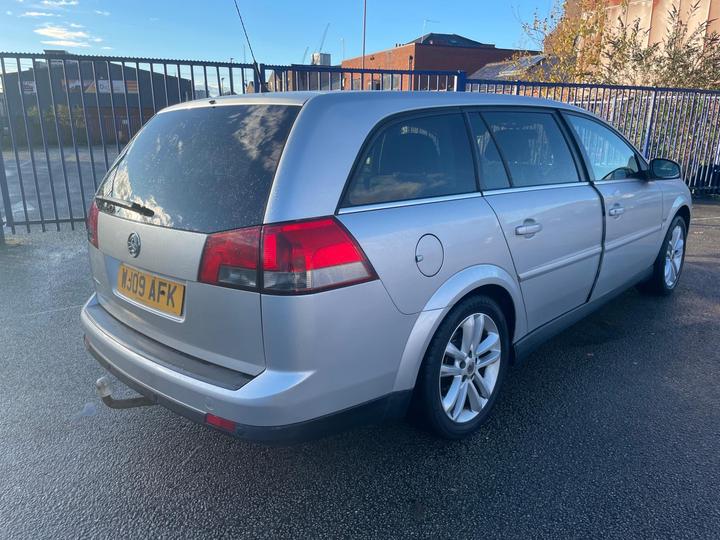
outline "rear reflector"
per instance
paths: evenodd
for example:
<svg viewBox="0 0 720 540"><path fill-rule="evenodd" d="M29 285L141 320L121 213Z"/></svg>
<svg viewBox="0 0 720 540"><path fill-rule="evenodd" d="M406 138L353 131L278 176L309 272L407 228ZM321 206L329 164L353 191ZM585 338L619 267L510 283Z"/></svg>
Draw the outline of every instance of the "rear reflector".
<svg viewBox="0 0 720 540"><path fill-rule="evenodd" d="M351 236L334 217L292 223L264 226L262 235L263 243L262 264L264 289L268 291L295 293L311 292L353 284L374 279L375 275L362 251Z"/></svg>
<svg viewBox="0 0 720 540"><path fill-rule="evenodd" d="M213 414L207 413L205 417L205 421L207 424L229 432L234 432L236 428L237 424L233 421L219 417Z"/></svg>
<svg viewBox="0 0 720 540"><path fill-rule="evenodd" d="M284 294L301 294L345 286L375 279L375 273L361 249L346 229L333 217L261 226L208 235L203 253L199 274L199 281L215 285L255 290L259 290L259 277L262 276L262 287L265 292Z"/></svg>
<svg viewBox="0 0 720 540"><path fill-rule="evenodd" d="M96 248L98 248L98 223L99 209L95 200L93 200L89 209L86 224L87 233L89 242Z"/></svg>
<svg viewBox="0 0 720 540"><path fill-rule="evenodd" d="M207 238L203 253L200 270L199 281L206 283L238 288L253 289L257 287L260 234L260 227L249 228L219 233L211 235Z"/></svg>

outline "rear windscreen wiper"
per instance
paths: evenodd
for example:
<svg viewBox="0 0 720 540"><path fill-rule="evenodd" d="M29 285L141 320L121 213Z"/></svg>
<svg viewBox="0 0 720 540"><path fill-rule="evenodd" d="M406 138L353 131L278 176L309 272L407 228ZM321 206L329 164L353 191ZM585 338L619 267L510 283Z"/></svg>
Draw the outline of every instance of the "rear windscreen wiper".
<svg viewBox="0 0 720 540"><path fill-rule="evenodd" d="M133 211L145 216L150 217L154 216L154 211L146 206L138 203L110 197L95 196L96 201L116 206Z"/></svg>

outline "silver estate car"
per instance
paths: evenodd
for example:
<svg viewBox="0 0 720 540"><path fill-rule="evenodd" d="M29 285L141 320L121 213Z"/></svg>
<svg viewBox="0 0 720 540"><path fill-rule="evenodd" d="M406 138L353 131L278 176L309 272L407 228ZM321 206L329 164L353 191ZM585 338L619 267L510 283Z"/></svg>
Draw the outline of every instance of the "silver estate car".
<svg viewBox="0 0 720 540"><path fill-rule="evenodd" d="M465 93L383 92L298 92L226 97L180 104L160 111L129 143L107 173L93 201L88 220L89 252L95 291L81 312L86 346L97 362L142 396L128 400L114 399L106 378L97 381L102 400L114 407L157 404L237 437L270 442L304 439L359 422L404 417L409 412L440 437L459 438L476 431L492 410L510 363L519 361L541 343L633 285L664 296L676 289L681 274L692 201L676 163L659 158L648 162L621 134L588 112L561 103L513 96Z"/></svg>

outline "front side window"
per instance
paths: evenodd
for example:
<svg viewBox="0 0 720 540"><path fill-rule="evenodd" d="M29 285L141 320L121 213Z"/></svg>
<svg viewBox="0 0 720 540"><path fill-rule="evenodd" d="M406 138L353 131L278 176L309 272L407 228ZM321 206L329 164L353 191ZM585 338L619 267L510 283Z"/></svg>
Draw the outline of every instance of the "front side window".
<svg viewBox="0 0 720 540"><path fill-rule="evenodd" d="M599 123L588 118L574 115L565 115L575 133L579 143L583 148L594 179L595 181L635 178L639 175L640 169L635 152L624 140L607 128Z"/></svg>
<svg viewBox="0 0 720 540"><path fill-rule="evenodd" d="M580 181L572 155L565 139L553 115L545 112L501 112L484 112L483 115L507 164L513 187L523 187L573 182Z"/></svg>
<svg viewBox="0 0 720 540"><path fill-rule="evenodd" d="M343 206L354 206L476 192L475 177L471 149L463 116L457 113L403 119L388 126L379 133L364 153L351 180L343 201Z"/></svg>

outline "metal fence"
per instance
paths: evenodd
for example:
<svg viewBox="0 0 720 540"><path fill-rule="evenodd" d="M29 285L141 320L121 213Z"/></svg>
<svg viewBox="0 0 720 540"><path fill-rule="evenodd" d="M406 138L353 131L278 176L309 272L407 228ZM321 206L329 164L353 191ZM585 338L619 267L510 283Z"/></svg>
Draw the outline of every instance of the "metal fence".
<svg viewBox="0 0 720 540"><path fill-rule="evenodd" d="M680 89L474 80L459 71L385 70L296 65L287 66L180 60L45 54L0 53L0 220L10 232L70 228L85 220L88 203L105 172L126 143L157 111L169 105L194 99L240 93L315 90L463 91L512 94L547 98L575 104L611 122L650 157L663 155L681 162L685 179L695 194L720 193L720 92Z"/></svg>
<svg viewBox="0 0 720 540"><path fill-rule="evenodd" d="M456 91L459 79L464 75L456 71L408 70L391 70L344 68L334 66L296 65L287 66L261 65L260 76L265 83L265 91L345 90L386 90L409 91L419 90L430 91Z"/></svg>
<svg viewBox="0 0 720 540"><path fill-rule="evenodd" d="M40 54L16 54L0 53L0 214L10 231L54 228L59 231L63 223L73 228L86 217L88 202L109 166L130 138L159 110L170 105L194 99L253 91L258 82L253 65L224 62L197 62L180 60Z"/></svg>

